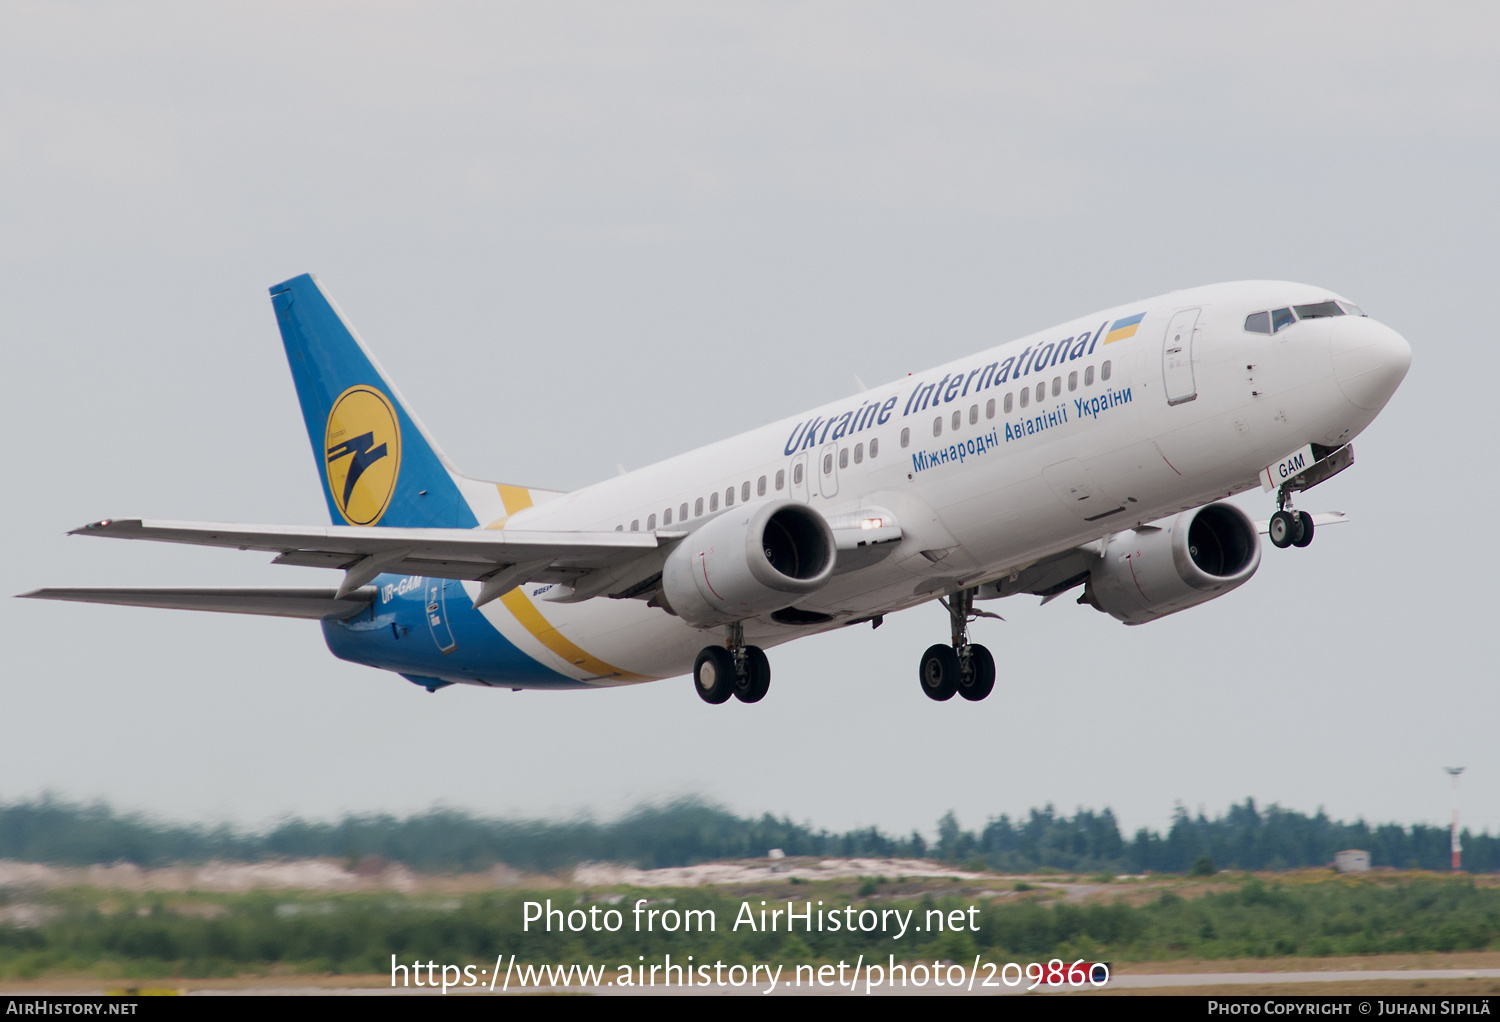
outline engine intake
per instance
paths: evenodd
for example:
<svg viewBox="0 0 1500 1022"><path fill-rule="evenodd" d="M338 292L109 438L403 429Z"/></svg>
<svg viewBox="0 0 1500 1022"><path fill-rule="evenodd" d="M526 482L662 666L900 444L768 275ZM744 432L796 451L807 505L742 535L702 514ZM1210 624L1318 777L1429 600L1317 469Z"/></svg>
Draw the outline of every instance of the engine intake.
<svg viewBox="0 0 1500 1022"><path fill-rule="evenodd" d="M833 533L823 516L805 505L787 500L754 502L720 515L688 536L670 553L663 568L662 593L671 610L692 625L703 626L727 623L785 608L820 589L831 577L836 559Z"/></svg>
<svg viewBox="0 0 1500 1022"><path fill-rule="evenodd" d="M1244 512L1229 503L1216 503L1138 528L1111 535L1102 558L1092 567L1082 600L1128 624L1141 624L1217 598L1248 581L1259 567L1261 552L1256 527Z"/></svg>

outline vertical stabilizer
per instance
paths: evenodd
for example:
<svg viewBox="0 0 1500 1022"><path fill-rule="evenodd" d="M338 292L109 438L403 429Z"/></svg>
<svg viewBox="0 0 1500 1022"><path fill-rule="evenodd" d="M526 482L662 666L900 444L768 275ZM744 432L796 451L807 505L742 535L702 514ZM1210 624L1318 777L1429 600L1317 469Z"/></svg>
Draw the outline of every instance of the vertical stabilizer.
<svg viewBox="0 0 1500 1022"><path fill-rule="evenodd" d="M350 325L314 277L306 273L269 288L332 522L364 526L469 528L477 524L475 514L459 489L459 479Z"/></svg>

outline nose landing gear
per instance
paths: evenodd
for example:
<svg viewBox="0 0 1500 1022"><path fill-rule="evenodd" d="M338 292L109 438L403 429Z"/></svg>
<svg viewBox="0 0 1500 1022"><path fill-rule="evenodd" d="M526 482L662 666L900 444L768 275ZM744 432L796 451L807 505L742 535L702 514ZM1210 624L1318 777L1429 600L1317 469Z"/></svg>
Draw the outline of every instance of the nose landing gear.
<svg viewBox="0 0 1500 1022"><path fill-rule="evenodd" d="M1314 523L1310 514L1304 511L1300 512L1284 508L1274 513L1270 521L1268 530L1270 540L1275 547L1283 549L1292 546L1304 548L1311 543L1314 532Z"/></svg>
<svg viewBox="0 0 1500 1022"><path fill-rule="evenodd" d="M1278 491L1278 511L1272 515L1268 525L1268 534L1273 545L1282 549L1292 546L1304 548L1311 544L1314 532L1313 518L1309 513L1295 510L1292 506L1292 494L1298 488L1307 488L1300 485L1303 481L1300 476L1282 485Z"/></svg>
<svg viewBox="0 0 1500 1022"><path fill-rule="evenodd" d="M1282 483L1277 492L1278 511L1271 517L1268 528L1269 537L1273 545L1283 549L1290 546L1304 548L1312 542L1314 531L1314 523L1311 514L1294 510L1292 506L1292 494L1310 489L1353 465L1353 449L1351 444L1330 452L1325 448L1320 456L1318 445L1312 445L1318 459L1306 470Z"/></svg>
<svg viewBox="0 0 1500 1022"><path fill-rule="evenodd" d="M730 627L729 639L725 646L709 646L700 651L694 666L695 687L701 699L710 704L721 704L733 697L745 703L758 703L767 693L770 681L770 664L762 648L744 645L742 625L736 623Z"/></svg>
<svg viewBox="0 0 1500 1022"><path fill-rule="evenodd" d="M944 702L957 694L970 701L981 701L993 691L996 675L994 658L985 646L969 642L968 625L972 619L983 616L1000 618L997 614L973 610L973 589L959 590L949 599L939 599L949 611L952 636L951 645L935 644L925 651L919 665L919 679L924 693L931 699Z"/></svg>

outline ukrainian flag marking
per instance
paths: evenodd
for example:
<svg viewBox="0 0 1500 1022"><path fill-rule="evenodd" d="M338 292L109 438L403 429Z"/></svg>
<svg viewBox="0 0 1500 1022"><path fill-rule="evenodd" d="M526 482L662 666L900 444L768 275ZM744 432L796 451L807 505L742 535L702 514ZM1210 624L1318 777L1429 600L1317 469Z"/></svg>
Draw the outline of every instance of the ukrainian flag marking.
<svg viewBox="0 0 1500 1022"><path fill-rule="evenodd" d="M1138 326L1144 317L1145 312L1134 316L1118 320L1113 323L1103 343L1107 344L1130 338L1137 332Z"/></svg>

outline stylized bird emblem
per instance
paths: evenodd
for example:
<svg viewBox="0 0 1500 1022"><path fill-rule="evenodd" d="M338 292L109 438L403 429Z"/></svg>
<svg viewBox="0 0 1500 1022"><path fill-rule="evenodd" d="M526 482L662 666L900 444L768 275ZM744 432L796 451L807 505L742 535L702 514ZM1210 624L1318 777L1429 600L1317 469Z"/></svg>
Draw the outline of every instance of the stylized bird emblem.
<svg viewBox="0 0 1500 1022"><path fill-rule="evenodd" d="M330 465L335 461L347 455L353 455L344 484L341 505L347 507L354 487L360 477L372 464L387 456L387 444L383 443L374 447L374 432L367 432L359 436L350 439L327 451L327 461Z"/></svg>

